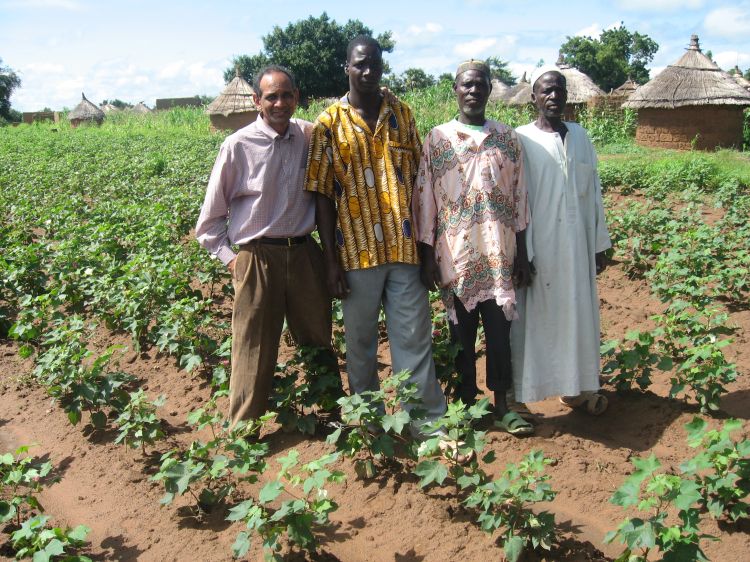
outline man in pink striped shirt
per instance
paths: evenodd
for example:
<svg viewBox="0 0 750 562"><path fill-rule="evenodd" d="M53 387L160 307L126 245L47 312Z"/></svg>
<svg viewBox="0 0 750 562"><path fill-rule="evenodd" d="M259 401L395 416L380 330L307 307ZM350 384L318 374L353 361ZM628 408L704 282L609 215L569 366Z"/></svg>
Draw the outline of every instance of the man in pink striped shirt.
<svg viewBox="0 0 750 562"><path fill-rule="evenodd" d="M254 101L261 110L257 120L228 137L223 143L211 174L204 202L196 228L196 236L201 245L226 264L232 275L235 292L232 321L232 371L230 381L230 415L233 422L262 415L267 409L278 352L279 342L285 317L292 336L298 345L323 348L319 358L325 367L338 374L337 360L331 348L331 299L325 286L322 253L310 236L315 226L315 195L303 190L307 154L312 124L292 117L299 97L293 74L283 67L272 65L261 70L254 82ZM239 246L239 253L234 252L232 245Z"/></svg>

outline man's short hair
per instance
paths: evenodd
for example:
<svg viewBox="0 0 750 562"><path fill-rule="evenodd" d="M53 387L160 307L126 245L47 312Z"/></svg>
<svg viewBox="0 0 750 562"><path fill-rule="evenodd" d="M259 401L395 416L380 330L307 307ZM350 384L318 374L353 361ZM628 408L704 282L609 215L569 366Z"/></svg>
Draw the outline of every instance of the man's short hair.
<svg viewBox="0 0 750 562"><path fill-rule="evenodd" d="M255 76L253 82L253 88L256 94L260 97L262 94L260 83L263 77L274 72L284 73L289 79L293 89L297 88L295 77L291 70L283 66L274 64L270 64L263 67Z"/></svg>
<svg viewBox="0 0 750 562"><path fill-rule="evenodd" d="M355 37L348 43L346 53L346 58L347 62L350 61L353 50L357 47L362 46L367 46L376 48L380 56L382 57L382 48L378 41L374 38L370 36L366 35L359 35Z"/></svg>

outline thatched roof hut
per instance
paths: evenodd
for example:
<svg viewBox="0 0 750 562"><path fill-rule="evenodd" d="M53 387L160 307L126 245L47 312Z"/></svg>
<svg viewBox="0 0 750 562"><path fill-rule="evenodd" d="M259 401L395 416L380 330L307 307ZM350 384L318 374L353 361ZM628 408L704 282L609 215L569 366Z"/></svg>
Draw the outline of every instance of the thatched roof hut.
<svg viewBox="0 0 750 562"><path fill-rule="evenodd" d="M622 85L612 91L610 95L616 96L620 96L629 97L640 85L629 77Z"/></svg>
<svg viewBox="0 0 750 562"><path fill-rule="evenodd" d="M623 106L638 110L638 124L636 132L636 142L646 146L656 146L679 149L712 149L722 146L740 146L742 142L743 109L750 105L750 93L701 52L697 35L693 35L689 46L683 56L633 93Z"/></svg>
<svg viewBox="0 0 750 562"><path fill-rule="evenodd" d="M750 80L745 79L741 71L737 65L729 73L736 82L741 86L750 92Z"/></svg>
<svg viewBox="0 0 750 562"><path fill-rule="evenodd" d="M67 115L72 127L76 127L82 123L95 123L100 126L105 117L104 112L98 107L87 99L82 92L82 101Z"/></svg>
<svg viewBox="0 0 750 562"><path fill-rule="evenodd" d="M106 114L115 111L119 111L119 109L114 105L110 103L104 103L100 105L100 109Z"/></svg>
<svg viewBox="0 0 750 562"><path fill-rule="evenodd" d="M492 79L491 81L492 89L489 98L490 101L498 101L504 99L505 94L509 91L511 87L503 82L497 79Z"/></svg>
<svg viewBox="0 0 750 562"><path fill-rule="evenodd" d="M225 88L220 95L209 104L206 110L210 117L212 131L227 129L235 131L251 123L257 118L258 110L253 100L254 91L251 85L241 77L238 67L236 68L235 76Z"/></svg>
<svg viewBox="0 0 750 562"><path fill-rule="evenodd" d="M148 114L152 113L152 110L141 101L132 108L133 113L144 114Z"/></svg>

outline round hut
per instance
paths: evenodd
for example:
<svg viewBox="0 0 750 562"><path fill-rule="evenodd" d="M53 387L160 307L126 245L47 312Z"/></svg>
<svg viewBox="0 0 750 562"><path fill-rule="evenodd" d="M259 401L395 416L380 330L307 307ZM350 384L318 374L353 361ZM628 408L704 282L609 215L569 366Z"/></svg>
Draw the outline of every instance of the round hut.
<svg viewBox="0 0 750 562"><path fill-rule="evenodd" d="M206 110L210 117L211 131L222 130L230 130L235 131L251 123L257 118L258 110L252 98L254 92L250 84L241 77L238 68L236 68L235 76L218 97L209 104Z"/></svg>
<svg viewBox="0 0 750 562"><path fill-rule="evenodd" d="M149 114L153 112L149 107L145 105L143 101L141 101L133 107L131 111L134 113L141 114Z"/></svg>
<svg viewBox="0 0 750 562"><path fill-rule="evenodd" d="M697 35L693 35L689 46L683 56L644 85L638 88L622 106L638 110L638 123L636 131L636 142L641 145L686 150L693 148L712 149L719 147L742 146L743 109L750 105L750 92L746 91L732 78L701 52Z"/></svg>
<svg viewBox="0 0 750 562"><path fill-rule="evenodd" d="M510 86L501 81L497 79L492 79L491 81L492 89L489 98L490 101L497 101L502 100L510 88Z"/></svg>
<svg viewBox="0 0 750 562"><path fill-rule="evenodd" d="M101 125L105 117L104 112L98 107L87 99L82 92L82 101L68 114L68 118L72 127L76 127L82 123Z"/></svg>
<svg viewBox="0 0 750 562"><path fill-rule="evenodd" d="M750 80L745 79L742 73L738 66L735 66L729 73L736 82L741 86L750 92Z"/></svg>
<svg viewBox="0 0 750 562"><path fill-rule="evenodd" d="M108 113L112 112L119 111L117 107L110 103L102 103L104 104L100 104L100 108L105 114Z"/></svg>

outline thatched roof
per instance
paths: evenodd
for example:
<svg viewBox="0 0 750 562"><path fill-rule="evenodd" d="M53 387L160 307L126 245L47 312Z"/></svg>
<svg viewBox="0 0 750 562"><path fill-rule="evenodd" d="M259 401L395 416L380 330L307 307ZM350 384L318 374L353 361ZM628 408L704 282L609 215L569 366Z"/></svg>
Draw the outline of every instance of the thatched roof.
<svg viewBox="0 0 750 562"><path fill-rule="evenodd" d="M491 82L492 86L492 90L489 97L489 101L495 101L499 100L504 99L504 96L511 87L500 80L494 79Z"/></svg>
<svg viewBox="0 0 750 562"><path fill-rule="evenodd" d="M665 108L669 109L688 106L715 105L750 105L750 93L743 88L732 78L700 51L698 35L692 35L689 47L679 60L669 66L647 83L639 87L622 106L632 108Z"/></svg>
<svg viewBox="0 0 750 562"><path fill-rule="evenodd" d="M120 110L117 107L112 104L108 103L100 105L100 109L105 113L107 113Z"/></svg>
<svg viewBox="0 0 750 562"><path fill-rule="evenodd" d="M639 86L639 84L631 79L629 77L622 85L612 91L611 95L618 96L628 96L634 92Z"/></svg>
<svg viewBox="0 0 750 562"><path fill-rule="evenodd" d="M211 102L206 109L206 113L213 115L220 114L226 116L231 114L252 111L256 111L257 108L252 98L254 91L250 84L241 77L237 67L235 76L218 97Z"/></svg>
<svg viewBox="0 0 750 562"><path fill-rule="evenodd" d="M750 90L750 80L745 79L741 71L737 65L729 73L736 82L741 86L747 90Z"/></svg>
<svg viewBox="0 0 750 562"><path fill-rule="evenodd" d="M556 63L561 73L566 79L567 91L568 93L567 104L578 104L585 103L595 96L605 95L604 93L589 77L575 68L562 62L562 57ZM520 86L506 102L510 105L523 105L532 103L531 97L532 85L526 81L521 88Z"/></svg>
<svg viewBox="0 0 750 562"><path fill-rule="evenodd" d="M131 109L134 113L145 114L152 113L152 110L141 101Z"/></svg>
<svg viewBox="0 0 750 562"><path fill-rule="evenodd" d="M104 112L94 104L87 99L82 92L82 100L68 115L68 120L95 121L101 122L105 117Z"/></svg>

